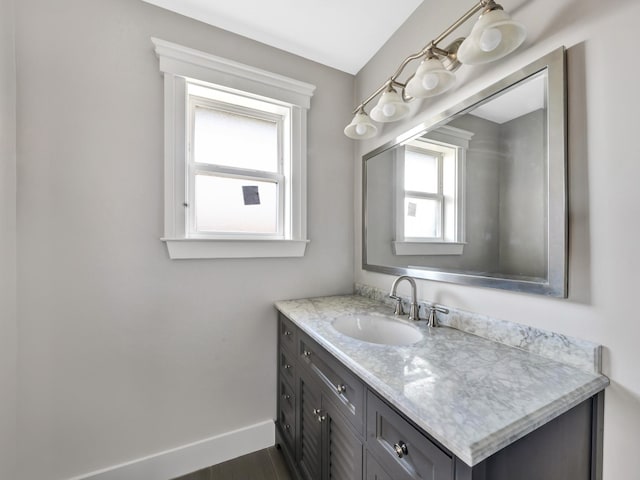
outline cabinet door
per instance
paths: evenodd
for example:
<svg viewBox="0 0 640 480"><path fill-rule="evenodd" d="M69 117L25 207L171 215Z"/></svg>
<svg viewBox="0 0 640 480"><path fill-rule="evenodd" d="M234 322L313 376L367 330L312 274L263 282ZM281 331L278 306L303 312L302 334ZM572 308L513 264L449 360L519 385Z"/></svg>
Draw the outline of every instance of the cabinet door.
<svg viewBox="0 0 640 480"><path fill-rule="evenodd" d="M322 420L323 420L320 390L317 380L301 368L298 385L298 421L297 456L297 462L303 477L307 480L321 480L322 442Z"/></svg>
<svg viewBox="0 0 640 480"><path fill-rule="evenodd" d="M355 480L362 479L363 467L363 443L350 425L339 412L337 407L323 396L323 411L325 426L323 433L326 438L324 445L323 465L326 470L323 478L330 480Z"/></svg>

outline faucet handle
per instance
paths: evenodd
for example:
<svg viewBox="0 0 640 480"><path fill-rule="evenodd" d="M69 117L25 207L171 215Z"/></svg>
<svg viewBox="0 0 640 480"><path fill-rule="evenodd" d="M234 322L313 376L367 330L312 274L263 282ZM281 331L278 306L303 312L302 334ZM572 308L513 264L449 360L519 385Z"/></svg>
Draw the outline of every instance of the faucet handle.
<svg viewBox="0 0 640 480"><path fill-rule="evenodd" d="M389 295L389 299L390 298L396 301L394 312L394 315L404 315L404 312L402 304L402 298L398 296L394 295Z"/></svg>
<svg viewBox="0 0 640 480"><path fill-rule="evenodd" d="M428 325L431 327L438 327L438 321L437 317L436 312L447 314L450 312L447 308L440 306L436 304L431 304L426 302L422 302L421 305L424 305L426 312Z"/></svg>

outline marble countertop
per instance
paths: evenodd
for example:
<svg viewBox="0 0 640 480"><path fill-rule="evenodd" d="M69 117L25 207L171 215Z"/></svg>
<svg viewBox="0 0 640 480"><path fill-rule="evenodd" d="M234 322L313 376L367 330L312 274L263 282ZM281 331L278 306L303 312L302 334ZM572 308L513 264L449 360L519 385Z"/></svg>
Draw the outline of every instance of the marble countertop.
<svg viewBox="0 0 640 480"><path fill-rule="evenodd" d="M429 328L424 321L412 322L423 332L423 339L411 346L389 346L363 342L344 335L332 327L332 319L345 314L369 313L390 316L389 306L362 296L350 295L276 302L276 308L336 357L378 393L468 465L473 466L510 444L604 389L609 383L607 377L449 327Z"/></svg>

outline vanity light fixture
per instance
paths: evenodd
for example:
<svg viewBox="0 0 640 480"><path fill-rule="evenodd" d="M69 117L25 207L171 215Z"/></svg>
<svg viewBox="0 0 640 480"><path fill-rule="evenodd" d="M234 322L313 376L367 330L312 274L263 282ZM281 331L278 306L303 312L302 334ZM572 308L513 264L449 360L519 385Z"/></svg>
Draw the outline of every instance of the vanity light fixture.
<svg viewBox="0 0 640 480"><path fill-rule="evenodd" d="M377 104L371 109L371 119L377 122L387 123L399 120L409 113L408 102L415 98L427 98L443 93L453 86L455 79L454 71L463 64L474 65L491 62L510 54L523 43L526 35L525 27L520 23L512 20L502 7L493 0L481 0L455 22L418 52L405 58L392 76L366 99L353 111L355 115L352 121L344 130L346 136L353 139L366 139L374 137L378 129L371 121L364 110L365 106L381 94ZM478 12L482 12L468 37L458 39L445 48L440 48L438 44ZM416 72L404 83L397 79L411 61L423 59Z"/></svg>
<svg viewBox="0 0 640 480"><path fill-rule="evenodd" d="M373 137L377 134L378 128L371 120L364 110L363 108L357 112L352 121L344 130L345 135L351 138L368 139Z"/></svg>
<svg viewBox="0 0 640 480"><path fill-rule="evenodd" d="M426 98L440 94L452 87L455 81L455 75L452 71L447 70L440 59L430 52L425 60L422 61L413 77L406 84L405 91L408 96L416 98Z"/></svg>
<svg viewBox="0 0 640 480"><path fill-rule="evenodd" d="M371 111L371 118L378 122L390 122L399 120L409 113L409 107L400 94L393 88L392 81L390 81L385 92L381 96L377 104Z"/></svg>

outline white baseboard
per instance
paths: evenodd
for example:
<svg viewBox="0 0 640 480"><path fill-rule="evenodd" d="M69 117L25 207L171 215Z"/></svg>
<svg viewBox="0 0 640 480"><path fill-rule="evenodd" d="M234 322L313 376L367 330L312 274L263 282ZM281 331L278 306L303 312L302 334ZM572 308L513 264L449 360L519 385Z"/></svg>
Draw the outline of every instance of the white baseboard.
<svg viewBox="0 0 640 480"><path fill-rule="evenodd" d="M216 436L119 465L73 478L68 480L167 480L250 453L275 445L275 426L272 419L258 424Z"/></svg>

